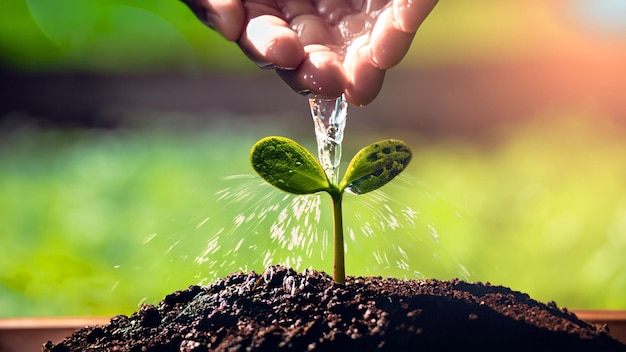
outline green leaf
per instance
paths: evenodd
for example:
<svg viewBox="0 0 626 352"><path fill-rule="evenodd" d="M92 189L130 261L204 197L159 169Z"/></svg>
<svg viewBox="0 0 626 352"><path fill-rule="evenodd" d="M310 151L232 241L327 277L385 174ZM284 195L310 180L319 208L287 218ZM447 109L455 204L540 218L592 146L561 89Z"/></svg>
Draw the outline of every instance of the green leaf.
<svg viewBox="0 0 626 352"><path fill-rule="evenodd" d="M43 33L54 43L64 49L70 49L84 43L95 28L100 11L103 7L102 1L93 0L89 1L65 0L52 1L44 0L26 0L29 9L33 19L37 24Z"/></svg>
<svg viewBox="0 0 626 352"><path fill-rule="evenodd" d="M360 150L350 163L346 171L346 173L339 187L342 192L346 189L357 194L363 194L379 188L389 182L404 170L410 161L412 156L412 152L404 142L398 140L390 139L372 144Z"/></svg>
<svg viewBox="0 0 626 352"><path fill-rule="evenodd" d="M290 139L282 137L266 137L257 142L252 148L250 157L252 165L256 172L266 181L276 187L287 192L297 194L310 194L322 191L330 191L330 184L323 169L314 156L305 148L296 142Z"/></svg>

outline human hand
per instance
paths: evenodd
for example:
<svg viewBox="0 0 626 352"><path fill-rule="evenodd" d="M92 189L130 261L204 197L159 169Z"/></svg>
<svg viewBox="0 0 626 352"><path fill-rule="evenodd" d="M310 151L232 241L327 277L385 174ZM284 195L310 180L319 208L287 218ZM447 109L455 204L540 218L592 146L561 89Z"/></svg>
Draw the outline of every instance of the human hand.
<svg viewBox="0 0 626 352"><path fill-rule="evenodd" d="M352 105L362 106L372 102L382 87L385 71L397 65L406 54L417 29L436 4L438 0L182 0L190 7L200 20L223 35L227 40L236 41L244 53L259 66L265 68L275 68L280 77L297 92L305 95L310 94L326 98L335 98L343 94Z"/></svg>

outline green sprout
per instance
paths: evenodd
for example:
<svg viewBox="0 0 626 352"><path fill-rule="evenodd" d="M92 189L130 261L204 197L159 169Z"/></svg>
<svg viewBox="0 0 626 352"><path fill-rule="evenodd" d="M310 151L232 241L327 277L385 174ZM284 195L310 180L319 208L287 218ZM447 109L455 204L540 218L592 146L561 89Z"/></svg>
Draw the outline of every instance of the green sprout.
<svg viewBox="0 0 626 352"><path fill-rule="evenodd" d="M343 232L342 203L343 194L346 190L355 194L363 194L377 189L389 182L405 169L412 157L411 150L404 142L392 139L376 142L360 150L351 161L342 180L338 185L333 184L318 161L307 149L291 139L273 136L264 138L257 142L252 148L250 157L253 168L268 183L286 192L299 195L311 194L324 191L332 197L333 211L334 241L334 278L336 282L344 284L345 278L344 238Z"/></svg>

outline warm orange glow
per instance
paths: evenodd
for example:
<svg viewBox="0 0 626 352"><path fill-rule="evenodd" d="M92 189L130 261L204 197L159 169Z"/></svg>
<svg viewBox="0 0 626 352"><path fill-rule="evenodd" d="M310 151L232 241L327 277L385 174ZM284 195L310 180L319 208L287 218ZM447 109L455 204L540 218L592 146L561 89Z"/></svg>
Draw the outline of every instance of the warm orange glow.
<svg viewBox="0 0 626 352"><path fill-rule="evenodd" d="M624 85L626 81L626 24L622 31L601 29L597 23L585 21L579 2L569 0L525 1L503 2L494 1L464 2L458 1L440 2L416 36L414 46L401 67L426 67L433 72L448 72L454 82L454 90L448 90L447 100L460 107L447 113L459 115L482 115L490 113L508 119L537 117L546 115L575 113L619 121L626 120L626 100L624 96ZM490 106L490 112L484 112L486 104ZM463 89L465 83L472 85ZM457 96L454 91L463 92Z"/></svg>

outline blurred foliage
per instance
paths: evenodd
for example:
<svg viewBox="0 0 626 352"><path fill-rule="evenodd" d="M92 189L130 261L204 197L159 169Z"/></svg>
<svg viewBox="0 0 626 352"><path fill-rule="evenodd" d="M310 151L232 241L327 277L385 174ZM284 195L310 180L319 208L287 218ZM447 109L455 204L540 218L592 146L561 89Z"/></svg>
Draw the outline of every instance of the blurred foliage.
<svg viewBox="0 0 626 352"><path fill-rule="evenodd" d="M248 129L217 129L176 134L170 131L114 132L29 131L3 136L0 148L0 211L3 215L0 284L1 316L117 314L134 312L140 302L155 302L172 292L196 283L205 283L239 269L260 271L269 262L284 262L301 269L308 267L332 271L332 257L327 236L331 224L329 202L322 196L320 224L283 211L296 196L285 196L251 175L225 179L229 175L253 174L248 163L249 147L266 132L253 125ZM626 146L612 126L589 126L588 119L567 116L550 126L538 125L517 130L500 144L489 148L459 141L443 141L429 145L407 140L416 154L407 172L412 176L393 181L384 193L346 197L347 274L410 277L464 278L507 285L543 301L553 300L570 308L601 308L624 309L626 232L626 164L618 163ZM294 220L285 228L283 242L269 237L279 218ZM309 243L308 225L316 236L311 244L289 247L299 235L301 243ZM348 150L361 148L348 142Z"/></svg>
<svg viewBox="0 0 626 352"><path fill-rule="evenodd" d="M51 1L41 0L16 0L2 3L3 19L0 23L0 47L2 65L18 69L57 70L128 71L169 70L183 70L201 66L221 69L254 67L240 52L235 44L229 43L199 22L182 2L173 0L140 1L136 0L97 0L91 1L71 0Z"/></svg>

